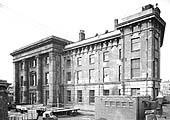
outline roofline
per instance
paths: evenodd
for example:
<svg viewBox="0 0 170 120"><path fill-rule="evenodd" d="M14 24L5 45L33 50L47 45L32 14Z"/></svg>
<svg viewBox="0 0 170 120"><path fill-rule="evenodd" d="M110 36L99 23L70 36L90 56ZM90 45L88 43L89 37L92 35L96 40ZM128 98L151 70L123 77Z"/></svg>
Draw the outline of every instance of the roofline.
<svg viewBox="0 0 170 120"><path fill-rule="evenodd" d="M38 46L53 42L54 43L56 43L64 45L69 44L74 42L58 37L57 37L53 35L51 36L50 36L35 42L20 48L15 50L11 53L9 54L12 56L14 56L18 54L22 53L26 51L28 51L32 49L34 49Z"/></svg>
<svg viewBox="0 0 170 120"><path fill-rule="evenodd" d="M151 18L155 17L162 25L166 25L166 23L160 16L159 17L153 9L152 12L148 13L150 14L145 14L139 17L136 17L129 20L124 20L115 27L117 28L117 29L128 25L131 24L141 21ZM144 12L142 11L143 12L138 12L140 13ZM127 17L123 18L125 19ZM139 13L135 14L136 15Z"/></svg>
<svg viewBox="0 0 170 120"><path fill-rule="evenodd" d="M111 39L112 38L120 37L121 34L119 30L113 30L115 31L111 31L107 33L99 35L95 37L93 37L80 41L70 44L65 46L64 51L70 50L81 47L86 46L90 44L92 44L100 42L105 40L109 38Z"/></svg>
<svg viewBox="0 0 170 120"><path fill-rule="evenodd" d="M131 19L125 20L120 23L115 27L118 29L119 29L126 26L133 24L137 22L143 21L149 19L154 18L159 22L162 24L163 28L162 33L163 31L161 38L161 43L160 47L162 47L163 44L164 34L166 23L153 9L150 9L148 11L150 10L150 13L142 15L143 16L133 18ZM141 12L140 12L138 13L143 13ZM138 14L137 12L136 16Z"/></svg>

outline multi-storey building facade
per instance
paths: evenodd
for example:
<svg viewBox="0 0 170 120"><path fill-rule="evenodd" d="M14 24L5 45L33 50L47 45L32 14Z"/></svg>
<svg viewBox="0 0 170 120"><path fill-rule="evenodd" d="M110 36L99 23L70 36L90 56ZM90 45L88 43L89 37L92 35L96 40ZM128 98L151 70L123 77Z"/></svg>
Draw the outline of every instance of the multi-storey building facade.
<svg viewBox="0 0 170 120"><path fill-rule="evenodd" d="M165 81L161 82L160 86L160 90L163 96L169 96L170 94L170 81L168 80L169 81Z"/></svg>
<svg viewBox="0 0 170 120"><path fill-rule="evenodd" d="M160 11L158 7L154 8L151 4L143 7L141 12L135 14L122 19L118 24L117 18L115 21L115 27L113 31L107 31L103 34L97 35L91 38L85 39L85 34L83 30L80 31L79 36L79 41L74 43L70 41L57 37L51 36L37 42L14 51L12 54L14 63L15 99L16 103L28 103L32 104L37 103L43 103L43 104L59 106L59 104L73 104L86 109L94 109L95 96L108 95L150 95L153 99L157 95L160 88L160 48L163 43L165 24L164 20L160 16Z"/></svg>

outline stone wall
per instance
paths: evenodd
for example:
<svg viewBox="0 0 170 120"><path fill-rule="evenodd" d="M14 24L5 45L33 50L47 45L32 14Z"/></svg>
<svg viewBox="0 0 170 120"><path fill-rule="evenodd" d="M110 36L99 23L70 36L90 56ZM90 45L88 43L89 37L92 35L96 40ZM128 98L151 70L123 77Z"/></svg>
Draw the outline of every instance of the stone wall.
<svg viewBox="0 0 170 120"><path fill-rule="evenodd" d="M96 97L95 110L95 119L100 119L102 118L108 120L143 120L144 118L144 103L141 101L146 100L150 99L149 98L145 97L139 97L121 96L112 96L104 97L106 96L102 96L100 97Z"/></svg>

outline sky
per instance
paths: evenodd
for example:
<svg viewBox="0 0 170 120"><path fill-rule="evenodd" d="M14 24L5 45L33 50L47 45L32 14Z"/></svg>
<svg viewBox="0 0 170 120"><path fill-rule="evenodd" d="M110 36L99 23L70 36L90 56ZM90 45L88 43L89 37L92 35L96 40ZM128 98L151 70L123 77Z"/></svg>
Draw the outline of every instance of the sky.
<svg viewBox="0 0 170 120"><path fill-rule="evenodd" d="M15 50L19 48L42 39L47 37L53 35L72 41L78 41L79 35L79 30L85 30L86 38L94 36L96 33L101 34L108 30L114 30L114 19L120 19L140 11L142 6L149 4L155 5L157 2L161 12L161 16L166 23L163 47L162 45L161 50L161 77L163 81L170 80L169 70L170 64L170 56L167 54L170 50L170 41L167 39L170 38L170 21L170 17L168 12L170 11L170 0L0 0L0 58L0 79L6 80L10 83L14 82L13 81L13 57L9 55Z"/></svg>

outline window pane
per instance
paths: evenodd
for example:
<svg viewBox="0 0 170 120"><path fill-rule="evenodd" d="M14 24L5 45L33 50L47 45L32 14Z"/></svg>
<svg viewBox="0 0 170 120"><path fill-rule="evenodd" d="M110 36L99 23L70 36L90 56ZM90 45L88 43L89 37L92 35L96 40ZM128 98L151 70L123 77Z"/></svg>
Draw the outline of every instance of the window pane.
<svg viewBox="0 0 170 120"><path fill-rule="evenodd" d="M95 83L95 71L96 70L92 69L90 70L89 71L89 82L91 83Z"/></svg>
<svg viewBox="0 0 170 120"><path fill-rule="evenodd" d="M140 75L140 69L132 69L132 77L139 77Z"/></svg>
<svg viewBox="0 0 170 120"><path fill-rule="evenodd" d="M140 88L131 88L131 93L132 97L134 95L140 95Z"/></svg>
<svg viewBox="0 0 170 120"><path fill-rule="evenodd" d="M66 62L66 66L69 67L71 66L71 60L69 58Z"/></svg>
<svg viewBox="0 0 170 120"><path fill-rule="evenodd" d="M132 59L132 68L140 68L140 59Z"/></svg>
<svg viewBox="0 0 170 120"><path fill-rule="evenodd" d="M45 102L47 105L47 103L49 99L49 91L47 91L49 90L45 91Z"/></svg>
<svg viewBox="0 0 170 120"><path fill-rule="evenodd" d="M109 68L103 68L103 76L104 82L109 82Z"/></svg>
<svg viewBox="0 0 170 120"><path fill-rule="evenodd" d="M71 72L67 72L67 76L66 77L67 81L71 81Z"/></svg>
<svg viewBox="0 0 170 120"><path fill-rule="evenodd" d="M93 54L89 56L89 63L92 64L95 62L94 59L94 55Z"/></svg>
<svg viewBox="0 0 170 120"><path fill-rule="evenodd" d="M158 50L159 48L159 43L157 38L155 38L155 50Z"/></svg>
<svg viewBox="0 0 170 120"><path fill-rule="evenodd" d="M121 60L122 57L121 56L122 52L120 48L119 51L119 59Z"/></svg>
<svg viewBox="0 0 170 120"><path fill-rule="evenodd" d="M82 102L82 90L78 90L77 93L77 102Z"/></svg>
<svg viewBox="0 0 170 120"><path fill-rule="evenodd" d="M77 71L77 82L78 84L82 83L82 71Z"/></svg>
<svg viewBox="0 0 170 120"><path fill-rule="evenodd" d="M33 66L31 67L35 67L36 65L36 60L34 58L33 62Z"/></svg>
<svg viewBox="0 0 170 120"><path fill-rule="evenodd" d="M132 59L131 62L131 72L132 78L135 77L140 77L140 59L139 58L137 59Z"/></svg>
<svg viewBox="0 0 170 120"><path fill-rule="evenodd" d="M31 59L30 63L30 67L36 67L36 60L35 59Z"/></svg>
<svg viewBox="0 0 170 120"><path fill-rule="evenodd" d="M140 38L135 38L131 40L131 51L135 51L140 50L141 45L140 42Z"/></svg>
<svg viewBox="0 0 170 120"><path fill-rule="evenodd" d="M45 84L49 84L49 72L48 72L46 73L45 74Z"/></svg>
<svg viewBox="0 0 170 120"><path fill-rule="evenodd" d="M104 96L108 96L109 94L109 90L103 90L103 94Z"/></svg>
<svg viewBox="0 0 170 120"><path fill-rule="evenodd" d="M120 81L122 76L121 75L121 65L119 65L119 74L118 78L119 76L119 81Z"/></svg>
<svg viewBox="0 0 170 120"><path fill-rule="evenodd" d="M132 46L132 51L135 51L140 50L140 43L138 41L137 43L133 43Z"/></svg>
<svg viewBox="0 0 170 120"><path fill-rule="evenodd" d="M104 52L103 55L103 61L106 61L104 62L109 61L109 52Z"/></svg>
<svg viewBox="0 0 170 120"><path fill-rule="evenodd" d="M80 66L82 65L82 59L83 58L79 57L77 59L77 65Z"/></svg>
<svg viewBox="0 0 170 120"><path fill-rule="evenodd" d="M69 89L67 92L67 101L69 101L70 103L71 99L71 91Z"/></svg>
<svg viewBox="0 0 170 120"><path fill-rule="evenodd" d="M46 64L49 64L49 56L47 56L46 59Z"/></svg>
<svg viewBox="0 0 170 120"><path fill-rule="evenodd" d="M95 91L94 90L90 90L89 93L89 103L94 103L95 101Z"/></svg>
<svg viewBox="0 0 170 120"><path fill-rule="evenodd" d="M21 76L21 80L19 81L21 81L20 85L23 86L24 86L23 76Z"/></svg>
<svg viewBox="0 0 170 120"><path fill-rule="evenodd" d="M37 84L36 73L33 72L33 74L31 71L30 76L30 86L36 86Z"/></svg>
<svg viewBox="0 0 170 120"><path fill-rule="evenodd" d="M24 68L23 62L21 62L20 67L21 70L25 69Z"/></svg>
<svg viewBox="0 0 170 120"><path fill-rule="evenodd" d="M158 70L158 59L155 59L154 64L155 62L154 67L154 77L157 78L158 78L158 73L159 75Z"/></svg>

